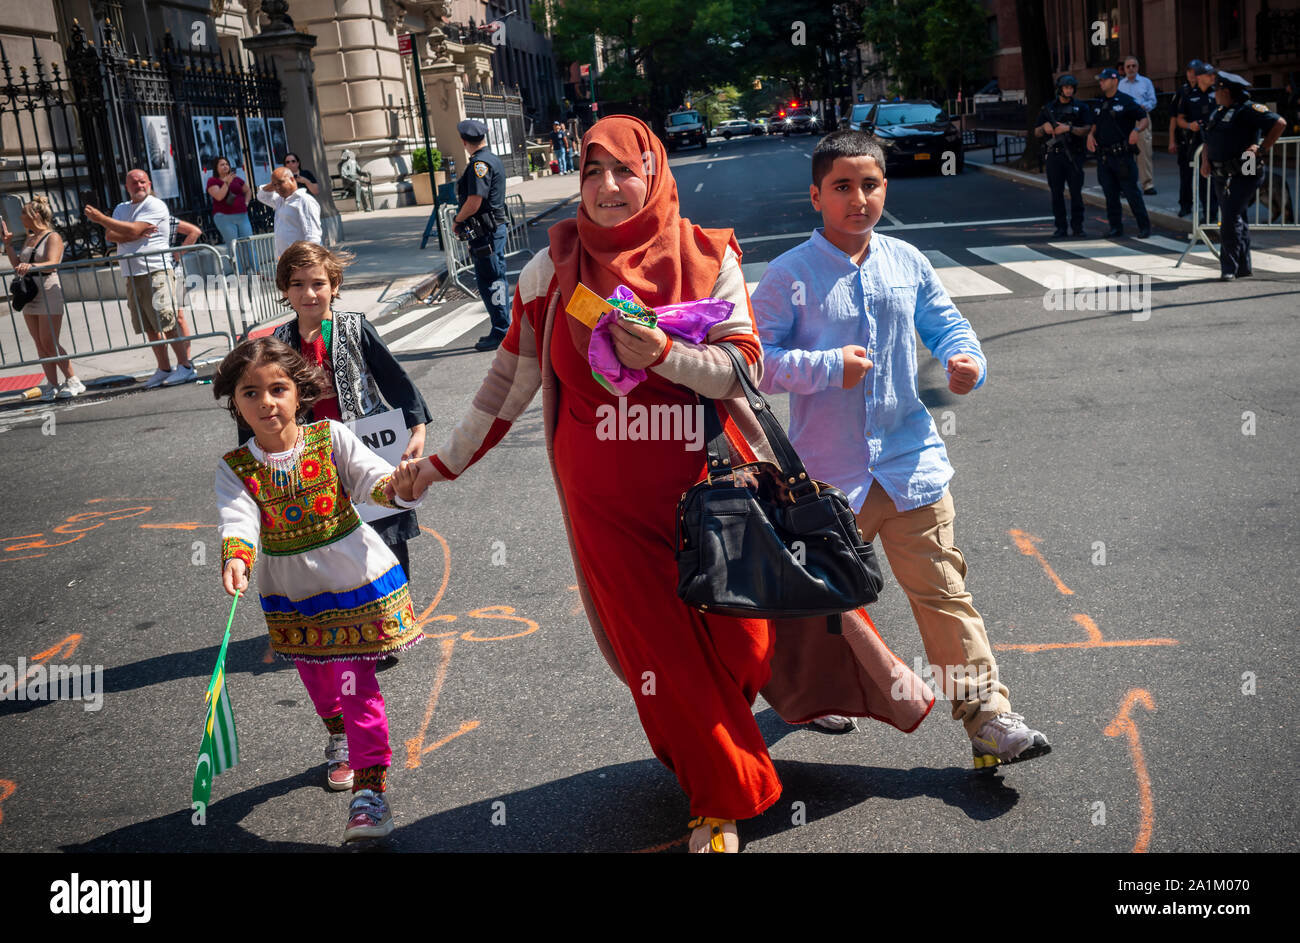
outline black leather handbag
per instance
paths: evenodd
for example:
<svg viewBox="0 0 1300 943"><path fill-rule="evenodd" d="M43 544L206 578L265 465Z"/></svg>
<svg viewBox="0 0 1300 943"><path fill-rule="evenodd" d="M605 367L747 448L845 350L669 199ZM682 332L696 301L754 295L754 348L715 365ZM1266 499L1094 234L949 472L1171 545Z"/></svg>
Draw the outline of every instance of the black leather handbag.
<svg viewBox="0 0 1300 943"><path fill-rule="evenodd" d="M707 445L707 477L684 494L679 504L677 531L678 596L687 604L708 613L755 618L831 616L830 631L838 631L838 615L875 601L883 583L872 545L863 541L847 498L841 490L811 478L763 396L755 389L739 352L727 343L717 346L727 351L778 463L760 461L734 467L714 402L702 397Z"/></svg>
<svg viewBox="0 0 1300 943"><path fill-rule="evenodd" d="M29 274L14 278L11 284L10 303L14 310L20 310L36 298L40 292L40 287L35 276ZM47 232L36 244L32 251L31 259L34 259L41 246L51 233Z"/></svg>

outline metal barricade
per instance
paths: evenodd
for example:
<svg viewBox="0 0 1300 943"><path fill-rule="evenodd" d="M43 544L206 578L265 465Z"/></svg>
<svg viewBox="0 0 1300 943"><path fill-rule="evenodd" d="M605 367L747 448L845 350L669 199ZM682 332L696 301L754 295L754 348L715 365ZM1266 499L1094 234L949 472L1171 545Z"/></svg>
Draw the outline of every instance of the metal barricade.
<svg viewBox="0 0 1300 943"><path fill-rule="evenodd" d="M59 277L63 319L58 343L67 352L41 358L20 315L33 312L14 310L9 300L15 272L0 272L0 287L9 316L0 319L0 369L44 364L70 358L77 359L143 349L184 340L223 338L232 349L237 339L237 306L231 297L221 254L211 245L195 244L120 256L114 255L63 263L52 269ZM134 325L127 297L128 287L120 265L127 260L143 260L150 269L153 307L173 310L177 316L178 337L149 341ZM52 270L31 273L41 280ZM150 262L161 257L161 264Z"/></svg>
<svg viewBox="0 0 1300 943"><path fill-rule="evenodd" d="M235 239L230 246L240 292L239 299L242 316L241 337L253 327L284 315L288 310L280 301L281 295L275 285L277 259L273 232Z"/></svg>
<svg viewBox="0 0 1300 943"><path fill-rule="evenodd" d="M1251 231L1300 230L1300 215L1296 202L1300 195L1300 137L1278 138L1263 158L1260 173L1262 178L1252 203L1246 210L1247 223ZM1187 244L1175 266L1181 265L1188 252L1200 241L1218 258L1219 246L1209 238L1209 232L1218 232L1221 222L1221 207L1213 200L1202 224L1200 169L1204 147L1203 143L1195 151L1192 160L1194 185L1193 190L1192 227ZM1213 186L1213 177L1207 180L1206 193L1210 193Z"/></svg>
<svg viewBox="0 0 1300 943"><path fill-rule="evenodd" d="M474 278L474 261L467 242L456 237L454 233L454 219L458 211L456 205L444 204L439 208L438 224L446 251L447 275L437 293L428 302L432 304L441 300L451 285L455 285L468 294L477 295L477 284ZM510 194L505 199L507 221L506 258L522 253L531 253L528 243L526 205L519 194Z"/></svg>

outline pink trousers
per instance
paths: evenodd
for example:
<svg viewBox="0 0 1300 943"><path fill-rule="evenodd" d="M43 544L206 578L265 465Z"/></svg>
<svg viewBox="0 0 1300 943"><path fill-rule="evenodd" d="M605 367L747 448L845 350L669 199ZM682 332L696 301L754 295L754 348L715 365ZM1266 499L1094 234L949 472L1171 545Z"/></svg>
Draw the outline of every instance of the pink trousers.
<svg viewBox="0 0 1300 943"><path fill-rule="evenodd" d="M322 663L297 660L295 664L319 717L323 718L335 716L342 711L349 752L349 766L354 770L390 765L392 755L385 706L376 675L376 661L359 660Z"/></svg>

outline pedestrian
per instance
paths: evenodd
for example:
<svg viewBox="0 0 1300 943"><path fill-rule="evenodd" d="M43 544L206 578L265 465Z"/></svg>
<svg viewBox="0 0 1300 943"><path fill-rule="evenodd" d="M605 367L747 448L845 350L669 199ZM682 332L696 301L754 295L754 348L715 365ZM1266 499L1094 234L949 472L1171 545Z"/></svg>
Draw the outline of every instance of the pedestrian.
<svg viewBox="0 0 1300 943"><path fill-rule="evenodd" d="M213 222L227 246L232 246L236 239L252 237L253 233L247 210L248 189L244 181L234 171L226 156L218 156L214 164L213 174L207 181L206 190L212 201Z"/></svg>
<svg viewBox="0 0 1300 943"><path fill-rule="evenodd" d="M1189 162L1196 158L1197 148L1203 144L1203 129L1216 106L1213 87L1216 70L1209 62L1199 61L1195 68L1195 88L1186 94L1181 104L1177 122L1179 127L1189 135L1188 148ZM1204 224L1217 213L1218 202L1217 197L1207 178L1203 177L1197 172L1195 178L1198 191L1199 213L1199 223ZM1199 171L1199 167L1192 168L1188 170Z"/></svg>
<svg viewBox="0 0 1300 943"><path fill-rule="evenodd" d="M62 236L53 229L53 214L46 195L39 194L22 206L20 219L27 236L17 254L12 247L13 234L0 217L0 240L14 272L15 280L32 277L37 292L20 308L40 359L61 356L65 359L45 362L41 366L48 382L42 389L41 401L71 398L84 393L86 388L78 377L59 340L64 314L64 298L57 267L63 259L64 243ZM60 369L66 379L61 383L57 380Z"/></svg>
<svg viewBox="0 0 1300 943"><path fill-rule="evenodd" d="M274 221L273 225L275 252L277 260L289 246L298 241L305 241L320 244L322 237L319 204L309 192L298 187L294 173L285 167L281 167L273 171L271 180L257 191L257 199L274 210Z"/></svg>
<svg viewBox="0 0 1300 943"><path fill-rule="evenodd" d="M195 380L197 375L190 358L189 331L183 317L176 310L176 288L165 253L172 243L171 212L164 202L153 194L150 177L143 169L133 169L126 174L125 186L129 199L118 204L110 217L88 203L82 207L88 220L104 228L107 241L116 243L134 330L153 342L151 348L158 367L144 384L144 389L177 385ZM173 339L172 347L178 366L172 368L164 339ZM143 257L131 257L136 253L149 253Z"/></svg>
<svg viewBox="0 0 1300 943"><path fill-rule="evenodd" d="M567 145L567 135L560 122L556 121L553 125L550 137L553 153L559 166L559 173L564 174L569 173L570 169Z"/></svg>
<svg viewBox="0 0 1300 943"><path fill-rule="evenodd" d="M1139 60L1131 55L1125 58L1123 65L1125 75L1119 82L1119 90L1136 101L1148 118L1146 125L1139 130L1137 143L1138 153L1137 164L1143 193L1147 195L1156 195L1157 191L1154 185L1152 155L1153 144L1152 129L1149 115L1156 108L1157 98L1153 83L1146 77L1139 74Z"/></svg>
<svg viewBox="0 0 1300 943"><path fill-rule="evenodd" d="M947 485L954 474L943 442L920 394L915 339L916 334L946 368L948 391L962 396L983 385L987 362L971 324L955 308L926 257L907 242L872 231L884 212L887 185L884 153L867 133L843 130L823 137L813 152L811 199L824 224L808 240L770 262L753 296L755 319L763 347L763 391L790 393L791 439L810 476L837 487L848 496L865 540L880 538L895 578L907 594L933 671L941 671L954 719L961 721L971 742L975 766L981 769L1025 760L1051 752L1046 737L1013 712L981 619L966 588L966 561L953 542L954 502Z"/></svg>
<svg viewBox="0 0 1300 943"><path fill-rule="evenodd" d="M1104 97L1094 111L1094 125L1087 138L1087 150L1097 153L1098 179L1105 194L1107 212L1110 228L1106 234L1107 238L1123 236L1123 219L1120 195L1125 195L1138 226L1139 238L1148 238L1151 232L1149 219L1137 180L1137 170L1133 157L1142 130L1150 122L1140 105L1117 88L1119 75L1115 69L1107 68L1097 75Z"/></svg>
<svg viewBox="0 0 1300 943"><path fill-rule="evenodd" d="M1071 211L1070 222L1074 236L1083 236L1084 204L1082 196L1084 152L1084 139L1092 128L1091 111L1087 105L1074 100L1078 84L1074 76L1065 74L1056 81L1056 97L1044 106L1039 115L1035 135L1040 138L1047 138L1046 169L1056 227L1054 237L1066 237L1067 225L1064 192L1067 182L1070 190Z"/></svg>
<svg viewBox="0 0 1300 943"><path fill-rule="evenodd" d="M841 706L838 695L817 689L817 712L799 713L774 694L773 685L801 663L803 682L833 674L833 666L853 661L851 650L838 641L827 665L809 654L827 632L796 633L789 639L789 666L773 653L775 633L769 620L722 617L688 607L677 595L677 504L682 493L705 475L703 453L681 437L621 435L606 428L613 410L699 411L697 395L717 400L735 463L773 458L725 352L714 345L727 341L740 351L753 377L761 372L761 355L732 230L703 230L680 217L676 186L662 141L639 119L616 115L597 122L582 140L580 204L575 218L551 226L548 244L520 272L509 333L469 411L444 446L419 465L418 494L433 481L455 480L500 440L541 388L545 440L584 608L601 652L631 693L653 752L672 770L690 801L691 852L736 851L739 844L735 820L756 816L779 799L781 787L751 708L759 689L781 716L802 722ZM645 370L647 376L620 400L594 379L587 352L593 332L565 311L580 283L606 299L622 284L650 307L707 298L731 302L731 313L710 328L702 344L672 340L659 328L621 322L611 327L617 359L626 367Z"/></svg>
<svg viewBox="0 0 1300 943"><path fill-rule="evenodd" d="M474 262L477 289L490 317L491 331L475 343L475 351L494 351L506 336L511 323L506 307L509 300L505 251L508 230L505 206L505 170L500 158L491 151L486 141L487 126L476 120L468 119L458 123L458 133L469 156L465 170L457 183L458 211L454 219L454 232L458 238L466 239Z"/></svg>
<svg viewBox="0 0 1300 943"><path fill-rule="evenodd" d="M1203 177L1211 177L1221 210L1220 229L1220 247L1221 279L1227 281L1252 275L1249 229L1246 214L1263 178L1265 155L1285 130L1286 120L1262 104L1250 102L1250 84L1239 75L1219 70L1215 81L1215 96L1218 107L1208 120L1203 133L1205 144L1200 172Z"/></svg>
<svg viewBox="0 0 1300 943"><path fill-rule="evenodd" d="M296 183L300 189L305 189L312 197L318 197L320 190L318 180L310 170L302 166L299 156L293 152L287 152L284 161L284 165L294 177Z"/></svg>
<svg viewBox="0 0 1300 943"><path fill-rule="evenodd" d="M1176 155L1179 172L1179 218L1185 217L1192 212L1193 200L1192 184L1194 173L1191 163L1195 137L1178 123L1189 96L1196 93L1196 69L1202 64L1200 59L1193 59L1186 65L1186 81L1175 93L1170 105L1170 115L1167 151Z"/></svg>
<svg viewBox="0 0 1300 943"><path fill-rule="evenodd" d="M215 475L224 590L232 596L245 590L260 549L259 593L274 653L293 661L328 735L326 785L334 791L352 790L344 841L388 835L395 826L386 796L386 779L392 756L384 701L376 675L376 660L415 645L424 637L415 616L405 575L391 551L358 515L353 502L411 508L415 467L405 461L397 471L369 450L344 424L329 420L305 423L305 414L326 390L324 376L281 341L265 336L243 342L223 360L214 377L214 397L225 400L232 416L254 431L247 443L223 456Z"/></svg>
<svg viewBox="0 0 1300 943"><path fill-rule="evenodd" d="M392 408L401 410L410 435L401 460L414 460L423 456L426 427L431 415L424 399L363 313L332 310L340 295L344 269L352 257L309 242L296 242L281 256L277 265L276 286L297 317L277 327L273 335L323 371L327 388L307 412L311 421L327 419L348 423ZM370 524L402 566L408 582L412 579L408 542L421 534L414 510L405 510ZM242 443L252 432L243 426L238 432ZM381 665L395 663L396 655L390 655Z"/></svg>

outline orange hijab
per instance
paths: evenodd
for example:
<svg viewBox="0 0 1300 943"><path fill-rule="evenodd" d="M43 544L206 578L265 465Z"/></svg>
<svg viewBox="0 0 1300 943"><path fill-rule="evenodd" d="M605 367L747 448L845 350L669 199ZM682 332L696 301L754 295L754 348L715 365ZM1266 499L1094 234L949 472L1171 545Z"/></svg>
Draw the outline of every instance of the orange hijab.
<svg viewBox="0 0 1300 943"><path fill-rule="evenodd" d="M614 227L597 226L580 203L575 219L562 221L548 229L550 252L560 291L559 313L563 310L579 281L603 297L610 297L618 284L624 284L648 305L656 306L709 297L717 279L728 244L741 256L732 229L703 229L680 217L677 188L663 144L644 122L630 116L612 116L600 120L583 136L580 175L590 146L600 144L647 183L646 203L636 214ZM565 316L579 350L586 351L591 332L576 319Z"/></svg>

